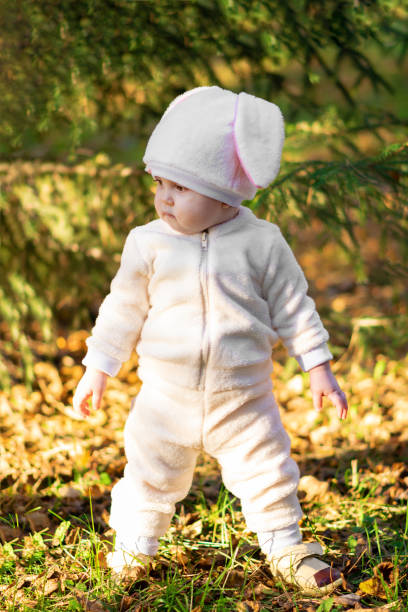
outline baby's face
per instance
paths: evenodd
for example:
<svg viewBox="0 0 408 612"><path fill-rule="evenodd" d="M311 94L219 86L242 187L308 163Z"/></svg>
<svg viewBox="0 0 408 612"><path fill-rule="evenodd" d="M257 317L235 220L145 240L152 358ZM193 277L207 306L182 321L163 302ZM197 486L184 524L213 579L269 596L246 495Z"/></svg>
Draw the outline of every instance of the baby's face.
<svg viewBox="0 0 408 612"><path fill-rule="evenodd" d="M155 175L154 179L157 184L154 202L156 210L160 218L167 223L175 230L184 234L193 234L201 232L208 228L233 218L239 212L236 208L223 204L219 201L206 196L167 179Z"/></svg>

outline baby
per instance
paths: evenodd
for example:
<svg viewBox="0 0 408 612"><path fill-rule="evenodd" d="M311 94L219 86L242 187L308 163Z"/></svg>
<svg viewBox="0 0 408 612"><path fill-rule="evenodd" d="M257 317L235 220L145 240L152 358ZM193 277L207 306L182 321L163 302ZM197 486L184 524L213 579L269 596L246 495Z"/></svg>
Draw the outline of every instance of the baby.
<svg viewBox="0 0 408 612"><path fill-rule="evenodd" d="M143 160L157 184L155 206L159 219L133 229L127 237L119 269L101 306L91 337L87 341L86 370L73 399L74 408L84 416L89 415L88 400L92 395L93 409L99 408L108 376L115 376L136 346L142 388L133 402L124 433L127 462L123 478L113 487L110 524L116 533L116 545L107 562L116 573L148 562L158 549L158 538L167 531L177 502L186 496L190 488L197 456L202 449L219 461L225 486L240 499L248 528L256 532L273 574L307 593L326 594L341 584L340 573L319 558L323 551L318 542L303 543L298 524L302 514L297 497L299 470L290 455L290 440L282 425L271 382L272 348L279 337L304 370L309 372L314 405L319 410L326 395L338 409L340 419L347 415L347 401L330 369L331 355L327 346L328 335L307 292L307 282L278 226L257 218L241 201L253 198L258 188L267 187L278 174L284 137L283 119L276 105L243 92L237 94L216 86L196 88L177 97L169 106L150 137Z"/></svg>

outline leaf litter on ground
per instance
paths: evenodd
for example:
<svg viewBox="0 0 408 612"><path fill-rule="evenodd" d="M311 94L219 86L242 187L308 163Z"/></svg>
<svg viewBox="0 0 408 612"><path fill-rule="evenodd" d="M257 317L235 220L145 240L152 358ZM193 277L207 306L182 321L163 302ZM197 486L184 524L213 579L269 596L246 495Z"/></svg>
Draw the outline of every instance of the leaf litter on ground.
<svg viewBox="0 0 408 612"><path fill-rule="evenodd" d="M184 609L211 610L217 605L245 610L289 610L408 609L407 597L408 487L408 357L394 358L378 347L366 333L371 323L395 315L391 310L389 287L345 285L344 278L317 265L321 258L317 252L306 252L301 262L310 281L319 309L333 304L337 318L330 331L340 345L348 334L352 344L335 360L334 371L349 400L350 416L340 423L334 409L327 405L319 415L313 410L307 375L298 372L297 365L277 347L273 384L285 426L291 438L293 455L301 469L299 493L305 514L301 526L305 539L318 539L328 550L331 559L344 573L343 591L322 600L307 598L273 580L252 533L247 530L238 501L224 491L216 462L204 453L199 458L192 488L186 499L179 503L170 529L161 542L158 556L147 578L123 586L112 582L104 560L113 539L108 523L111 487L122 474L125 463L123 448L123 429L130 402L140 389L135 356L123 367L118 377L109 381L102 409L85 420L74 418L70 399L83 370L80 364L88 331L80 331L60 336L54 360L41 359L35 364L36 386L31 392L19 383L0 395L0 600L7 611L42 605L44 610L158 609L162 606L191 606ZM403 314L400 302L394 300L395 307Z"/></svg>

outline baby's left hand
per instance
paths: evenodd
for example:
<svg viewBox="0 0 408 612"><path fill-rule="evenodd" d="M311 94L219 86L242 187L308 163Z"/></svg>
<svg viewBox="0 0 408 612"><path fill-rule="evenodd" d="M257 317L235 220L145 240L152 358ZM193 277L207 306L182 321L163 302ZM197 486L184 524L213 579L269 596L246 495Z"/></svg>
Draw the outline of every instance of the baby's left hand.
<svg viewBox="0 0 408 612"><path fill-rule="evenodd" d="M309 370L310 378L310 385L315 409L319 411L322 409L322 400L323 396L327 396L334 406L338 408L339 419L345 419L347 415L348 407L346 396L339 386L336 379L333 374L330 367L330 363L328 361Z"/></svg>

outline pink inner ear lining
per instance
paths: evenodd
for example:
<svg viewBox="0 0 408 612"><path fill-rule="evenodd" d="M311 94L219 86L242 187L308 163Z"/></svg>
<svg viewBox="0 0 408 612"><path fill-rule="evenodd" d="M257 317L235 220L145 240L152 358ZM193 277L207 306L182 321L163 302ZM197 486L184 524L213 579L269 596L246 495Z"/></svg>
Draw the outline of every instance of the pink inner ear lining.
<svg viewBox="0 0 408 612"><path fill-rule="evenodd" d="M235 104L233 124L233 139L235 147L236 152L241 165L246 175L252 184L256 187L262 189L262 186L257 185L253 179L249 171L246 167L240 155L239 150L236 134L235 128L238 111L239 97L238 93Z"/></svg>

